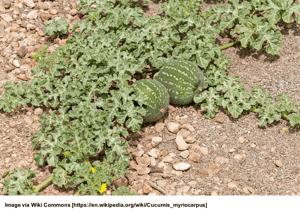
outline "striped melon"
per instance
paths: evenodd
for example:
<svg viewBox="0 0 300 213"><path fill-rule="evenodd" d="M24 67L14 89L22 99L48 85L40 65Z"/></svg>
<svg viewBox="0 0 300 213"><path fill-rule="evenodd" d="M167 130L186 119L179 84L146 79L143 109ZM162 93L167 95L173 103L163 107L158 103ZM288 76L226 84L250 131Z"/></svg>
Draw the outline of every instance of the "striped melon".
<svg viewBox="0 0 300 213"><path fill-rule="evenodd" d="M177 59L171 61L163 66L159 71L159 72L154 75L154 79L161 83L167 88L170 98L170 103L178 105L185 105L191 103L193 100L194 95L200 92L204 86L204 80L202 71L198 67L195 63L185 60L181 59Z"/></svg>
<svg viewBox="0 0 300 213"><path fill-rule="evenodd" d="M142 94L146 96L147 98L147 103L145 108L147 112L145 116L143 116L144 123L145 122L153 122L158 120L162 118L166 111L169 104L169 95L166 88L160 83L157 81L150 79L143 79L134 83L132 86L133 89L136 94Z"/></svg>

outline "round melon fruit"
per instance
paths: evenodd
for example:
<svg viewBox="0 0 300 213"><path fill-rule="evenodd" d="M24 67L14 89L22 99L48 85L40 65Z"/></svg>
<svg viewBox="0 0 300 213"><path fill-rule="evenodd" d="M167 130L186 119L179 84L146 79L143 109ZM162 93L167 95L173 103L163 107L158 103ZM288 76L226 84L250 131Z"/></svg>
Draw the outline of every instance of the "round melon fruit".
<svg viewBox="0 0 300 213"><path fill-rule="evenodd" d="M143 118L144 122L153 122L158 120L162 118L166 111L169 104L169 95L167 89L162 84L157 81L150 79L143 79L134 83L132 86L133 89L136 94L141 94L147 97L147 103L145 108L147 112L146 113L146 114Z"/></svg>
<svg viewBox="0 0 300 213"><path fill-rule="evenodd" d="M178 105L185 105L191 103L195 94L199 93L202 89L204 85L204 80L203 73L198 67L195 63L185 60L181 59L177 59L171 61L163 66L159 71L159 72L154 75L154 79L161 83L167 88L170 98L170 103Z"/></svg>

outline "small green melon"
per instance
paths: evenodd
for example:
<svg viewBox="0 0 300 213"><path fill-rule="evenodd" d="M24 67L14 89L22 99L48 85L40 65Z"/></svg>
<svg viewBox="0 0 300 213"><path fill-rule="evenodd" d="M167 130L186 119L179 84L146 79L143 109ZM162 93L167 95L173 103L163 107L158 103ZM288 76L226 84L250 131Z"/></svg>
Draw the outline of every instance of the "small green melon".
<svg viewBox="0 0 300 213"><path fill-rule="evenodd" d="M164 85L163 85L157 81L150 79L143 79L136 82L132 85L132 89L133 88L135 93L139 94L140 93L146 96L147 98L146 111L147 111L145 116L143 116L144 123L149 122L154 122L162 118L166 112L169 104L169 95L167 90Z"/></svg>
<svg viewBox="0 0 300 213"><path fill-rule="evenodd" d="M204 86L204 80L203 73L196 64L187 60L180 59L176 59L169 62L164 65L159 71L159 72L154 75L154 79L163 84L167 89L170 96L170 103L178 105L185 105L190 103L193 101L194 95L200 92Z"/></svg>

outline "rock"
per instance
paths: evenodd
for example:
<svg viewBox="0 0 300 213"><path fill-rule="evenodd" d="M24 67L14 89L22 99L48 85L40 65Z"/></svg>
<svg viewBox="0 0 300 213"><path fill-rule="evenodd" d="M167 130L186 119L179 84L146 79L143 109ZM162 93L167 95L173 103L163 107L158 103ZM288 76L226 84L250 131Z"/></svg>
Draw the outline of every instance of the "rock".
<svg viewBox="0 0 300 213"><path fill-rule="evenodd" d="M190 164L183 162L177 162L173 164L173 168L178 171L184 171L189 169L190 168Z"/></svg>
<svg viewBox="0 0 300 213"><path fill-rule="evenodd" d="M217 117L216 117L215 121L219 123L224 123L224 118L219 116Z"/></svg>
<svg viewBox="0 0 300 213"><path fill-rule="evenodd" d="M176 142L177 149L181 151L183 150L187 150L189 147L190 146L186 143L181 135L177 135L175 142Z"/></svg>
<svg viewBox="0 0 300 213"><path fill-rule="evenodd" d="M136 162L137 160L138 165L142 165L146 167L149 165L150 165L151 161L149 157L144 157L146 156L142 157L136 157Z"/></svg>
<svg viewBox="0 0 300 213"><path fill-rule="evenodd" d="M177 193L185 193L189 191L190 187L191 186L185 186L181 187L177 189Z"/></svg>
<svg viewBox="0 0 300 213"><path fill-rule="evenodd" d="M144 151L140 149L138 150L136 150L132 152L132 155L135 157L141 157L144 153Z"/></svg>
<svg viewBox="0 0 300 213"><path fill-rule="evenodd" d="M184 140L188 143L193 143L197 140L196 139L194 135L193 136L189 136Z"/></svg>
<svg viewBox="0 0 300 213"><path fill-rule="evenodd" d="M226 195L230 195L231 194L233 190L229 188L223 188L222 191L222 193Z"/></svg>
<svg viewBox="0 0 300 213"><path fill-rule="evenodd" d="M39 9L48 10L50 8L48 4L43 2L39 2L37 5Z"/></svg>
<svg viewBox="0 0 300 213"><path fill-rule="evenodd" d="M175 110L176 112L176 108L171 105L168 105L168 110L169 114L172 114Z"/></svg>
<svg viewBox="0 0 300 213"><path fill-rule="evenodd" d="M146 182L143 186L143 192L144 194L148 194L152 192L153 192L153 190L151 186L147 183Z"/></svg>
<svg viewBox="0 0 300 213"><path fill-rule="evenodd" d="M156 122L154 129L155 127L156 132L158 133L162 132L165 126L165 124L161 122L157 123Z"/></svg>
<svg viewBox="0 0 300 213"><path fill-rule="evenodd" d="M206 147L200 147L200 150L202 154L207 155L208 153L208 148Z"/></svg>
<svg viewBox="0 0 300 213"><path fill-rule="evenodd" d="M39 108L37 108L36 110L35 108L34 114L37 115L41 115L43 113L43 109Z"/></svg>
<svg viewBox="0 0 300 213"><path fill-rule="evenodd" d="M30 11L32 12L28 13L27 18L32 20L36 19L38 15L36 11Z"/></svg>
<svg viewBox="0 0 300 213"><path fill-rule="evenodd" d="M153 137L152 139L152 143L151 141L153 147L158 145L158 144L162 142L162 138L160 137Z"/></svg>
<svg viewBox="0 0 300 213"><path fill-rule="evenodd" d="M195 131L194 127L188 124L183 124L182 127L183 128L188 130L192 132Z"/></svg>
<svg viewBox="0 0 300 213"><path fill-rule="evenodd" d="M128 180L130 185L132 185L132 184L136 179L137 181L137 172L132 172L134 173L125 174L125 176Z"/></svg>
<svg viewBox="0 0 300 213"><path fill-rule="evenodd" d="M212 176L216 174L222 170L222 168L215 164L211 164L213 165L210 165L208 169L205 170L210 174L208 175L212 175Z"/></svg>
<svg viewBox="0 0 300 213"><path fill-rule="evenodd" d="M20 64L18 60L13 60L13 65L16 67L20 67Z"/></svg>
<svg viewBox="0 0 300 213"><path fill-rule="evenodd" d="M190 151L186 150L182 152L181 151L180 156L183 158L187 158L189 156L189 152Z"/></svg>
<svg viewBox="0 0 300 213"><path fill-rule="evenodd" d="M27 24L27 29L28 31L33 30L37 29L36 28L36 26L32 24Z"/></svg>
<svg viewBox="0 0 300 213"><path fill-rule="evenodd" d="M212 190L211 192L211 196L215 196L219 195L219 192L216 190Z"/></svg>
<svg viewBox="0 0 300 213"><path fill-rule="evenodd" d="M25 47L27 46L23 46L19 48L17 52L18 53L16 53L19 58L24 58L25 56L28 52L27 48Z"/></svg>
<svg viewBox="0 0 300 213"><path fill-rule="evenodd" d="M146 174L150 173L150 168L149 168L144 165L137 165L136 168L138 174Z"/></svg>
<svg viewBox="0 0 300 213"><path fill-rule="evenodd" d="M14 67L10 66L9 66L5 68L4 71L5 72L7 73L13 71L11 70L16 69Z"/></svg>
<svg viewBox="0 0 300 213"><path fill-rule="evenodd" d="M118 187L124 186L127 187L128 186L128 182L127 178L123 177L120 178L113 181L114 185Z"/></svg>
<svg viewBox="0 0 300 213"><path fill-rule="evenodd" d="M241 154L237 154L233 157L236 158L234 159L241 160L247 157L245 154L239 155Z"/></svg>
<svg viewBox="0 0 300 213"><path fill-rule="evenodd" d="M159 168L161 167L155 165L155 166L150 165L150 172L153 173L163 173L164 172L163 168Z"/></svg>
<svg viewBox="0 0 300 213"><path fill-rule="evenodd" d="M13 21L13 19L10 15L6 14L2 14L1 17L3 20L9 23L9 22Z"/></svg>
<svg viewBox="0 0 300 213"><path fill-rule="evenodd" d="M170 156L166 156L162 158L162 162L168 162L169 163L173 161L173 158Z"/></svg>
<svg viewBox="0 0 300 213"><path fill-rule="evenodd" d="M244 137L239 137L239 141L240 143L244 143L246 141Z"/></svg>
<svg viewBox="0 0 300 213"><path fill-rule="evenodd" d="M281 167L283 166L283 163L279 160L275 160L275 162L276 166Z"/></svg>
<svg viewBox="0 0 300 213"><path fill-rule="evenodd" d="M76 15L78 11L76 9L72 9L70 12L71 15L74 16Z"/></svg>
<svg viewBox="0 0 300 213"><path fill-rule="evenodd" d="M58 10L54 9L52 9L48 12L52 15L56 15L58 12Z"/></svg>
<svg viewBox="0 0 300 213"><path fill-rule="evenodd" d="M270 151L273 153L277 152L276 151L276 150L273 146Z"/></svg>
<svg viewBox="0 0 300 213"><path fill-rule="evenodd" d="M237 186L237 184L233 182L230 182L228 185L229 188L236 188Z"/></svg>
<svg viewBox="0 0 300 213"><path fill-rule="evenodd" d="M229 159L224 157L218 156L215 158L215 163L218 164L229 163Z"/></svg>
<svg viewBox="0 0 300 213"><path fill-rule="evenodd" d="M164 189L165 189L168 184L169 186L169 181L167 180L159 180L156 182L157 186L158 186Z"/></svg>
<svg viewBox="0 0 300 213"><path fill-rule="evenodd" d="M198 169L197 171L196 169L196 174L200 176L202 178L204 178L210 175L209 174L205 169Z"/></svg>
<svg viewBox="0 0 300 213"><path fill-rule="evenodd" d="M5 9L9 9L11 5L12 1L11 3L11 0L3 0L2 2L2 6L3 5Z"/></svg>
<svg viewBox="0 0 300 213"><path fill-rule="evenodd" d="M24 0L24 2L23 3L27 6L31 8L35 7L35 5L33 1L34 0Z"/></svg>
<svg viewBox="0 0 300 213"><path fill-rule="evenodd" d="M42 20L45 21L49 20L51 17L50 13L45 11L44 12L40 12L39 15Z"/></svg>
<svg viewBox="0 0 300 213"><path fill-rule="evenodd" d="M156 166L157 164L157 163L154 157L150 157L150 165L152 166Z"/></svg>
<svg viewBox="0 0 300 213"><path fill-rule="evenodd" d="M175 133L177 133L178 132L180 128L180 124L172 122L170 122L167 124L167 128L170 132Z"/></svg>
<svg viewBox="0 0 300 213"><path fill-rule="evenodd" d="M32 125L33 121L32 117L28 116L24 119L24 120L26 124L28 124L30 127Z"/></svg>
<svg viewBox="0 0 300 213"><path fill-rule="evenodd" d="M251 187L244 187L243 190L247 195L252 194L256 193L255 192Z"/></svg>
<svg viewBox="0 0 300 213"><path fill-rule="evenodd" d="M180 130L177 134L177 135L181 135L183 138L187 138L190 134L190 132L185 130Z"/></svg>
<svg viewBox="0 0 300 213"><path fill-rule="evenodd" d="M152 149L148 152L148 155L153 156L151 157L158 158L160 155L161 157L161 153L160 150L154 148Z"/></svg>
<svg viewBox="0 0 300 213"><path fill-rule="evenodd" d="M69 2L70 7L73 9L77 9L77 3L73 2Z"/></svg>
<svg viewBox="0 0 300 213"><path fill-rule="evenodd" d="M200 162L201 159L199 154L194 152L190 154L189 157L189 158L195 162Z"/></svg>

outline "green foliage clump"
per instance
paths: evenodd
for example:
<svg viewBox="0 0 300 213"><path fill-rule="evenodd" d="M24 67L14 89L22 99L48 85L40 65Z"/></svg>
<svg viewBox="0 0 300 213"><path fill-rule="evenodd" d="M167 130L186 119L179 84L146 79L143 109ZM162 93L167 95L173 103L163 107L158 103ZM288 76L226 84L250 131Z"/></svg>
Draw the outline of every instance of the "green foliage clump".
<svg viewBox="0 0 300 213"><path fill-rule="evenodd" d="M60 18L58 21L48 20L50 21L45 21L45 24L49 25L48 26L44 28L44 34L52 35L55 34L57 36L61 35L62 33L65 34L69 31L68 30L69 25L65 19L64 18Z"/></svg>
<svg viewBox="0 0 300 213"><path fill-rule="evenodd" d="M144 69L149 63L158 70L169 60L183 59L194 63L204 71L205 80L203 91L193 97L194 102L199 103L209 119L213 117L220 107L225 107L235 119L245 110L257 112L260 118L259 123L261 127L283 117L289 120L292 126L300 123L300 115L295 113L297 104L285 95L281 95L276 104L271 103L272 97L256 85L251 91L245 92L237 77L233 77L227 74L230 61L220 50L241 43L242 48L249 47L259 50L266 44L266 53L278 54L282 46L282 36L275 24L282 20L287 23L291 22L293 14L297 15L296 22L300 25L300 4L292 1L270 0L253 0L249 1L229 0L227 7L222 3L205 11L198 7L204 0L169 0L160 6L159 11L165 13L164 19L158 15L145 18L142 10L136 7L137 0L132 1L126 0L81 0L77 8L88 14L88 19L73 26L74 37L68 41L67 45L59 47L53 52L48 54L43 50L35 56L39 65L31 70L32 79L30 85L26 82L5 82L5 92L0 98L0 109L9 112L16 108L30 103L34 106L46 106L52 109L49 116L41 115L41 129L31 138L33 147L40 147L34 158L39 165L48 164L54 168L52 176L39 186L32 186L33 173L29 171L22 172L21 169L4 173L4 193L12 195L21 194L35 194L50 181L61 187L68 187L73 184L79 185L77 194L99 195L103 193L103 186L111 183L112 179L121 177L128 172L130 154L125 151L128 146L127 138L130 131L134 132L140 129L145 111L142 105L148 104L143 97L133 93L133 88L127 86L134 74L152 70ZM229 29L232 35L237 35L240 40L221 47L217 46L214 36ZM67 32L68 25L61 19L45 28L45 33L58 35ZM129 194L123 187L118 193ZM96 9L90 9L91 4L96 4ZM97 156L102 160L93 161ZM136 107L134 102L140 103Z"/></svg>

